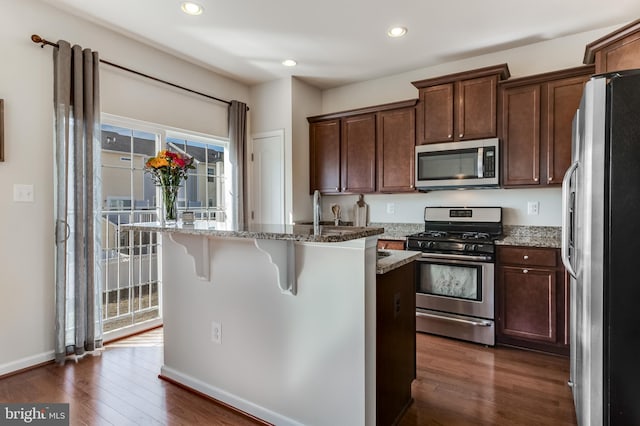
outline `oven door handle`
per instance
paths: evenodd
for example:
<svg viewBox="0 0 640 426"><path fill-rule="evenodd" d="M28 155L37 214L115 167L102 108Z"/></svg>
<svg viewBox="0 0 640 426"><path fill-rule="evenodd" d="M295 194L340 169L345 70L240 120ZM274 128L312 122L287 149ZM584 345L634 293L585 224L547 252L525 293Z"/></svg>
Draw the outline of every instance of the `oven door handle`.
<svg viewBox="0 0 640 426"><path fill-rule="evenodd" d="M416 316L446 321L450 321L462 323L473 326L490 327L493 325L490 321L482 320L471 320L453 317L433 314L420 312L416 312Z"/></svg>
<svg viewBox="0 0 640 426"><path fill-rule="evenodd" d="M444 259L455 260L478 261L490 261L492 260L491 256L481 255L468 255L456 254L434 253L424 253L423 251L421 258L426 260L431 259Z"/></svg>

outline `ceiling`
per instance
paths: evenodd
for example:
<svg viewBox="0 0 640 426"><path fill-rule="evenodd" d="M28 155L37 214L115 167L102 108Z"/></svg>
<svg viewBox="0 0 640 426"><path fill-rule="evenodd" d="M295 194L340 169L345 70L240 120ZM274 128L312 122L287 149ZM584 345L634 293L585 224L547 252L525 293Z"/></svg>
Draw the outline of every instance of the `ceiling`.
<svg viewBox="0 0 640 426"><path fill-rule="evenodd" d="M294 75L319 88L324 89L435 65L581 32L630 22L640 18L640 1L636 0L472 0L320 0L197 0L204 8L204 14L190 17L181 12L179 0L41 0L47 3L198 64L247 84L254 84ZM385 34L388 28L397 24L409 29L403 38L391 39ZM294 68L285 67L280 63L287 58L295 59L299 64Z"/></svg>

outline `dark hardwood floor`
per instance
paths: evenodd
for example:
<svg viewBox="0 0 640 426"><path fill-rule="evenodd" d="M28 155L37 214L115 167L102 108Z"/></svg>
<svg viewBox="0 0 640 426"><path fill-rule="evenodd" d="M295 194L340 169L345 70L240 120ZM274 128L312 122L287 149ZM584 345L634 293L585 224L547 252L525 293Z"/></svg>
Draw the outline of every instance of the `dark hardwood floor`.
<svg viewBox="0 0 640 426"><path fill-rule="evenodd" d="M489 348L481 345L417 333L417 377L412 386L413 403L400 422L400 426L427 425L501 425L510 426L577 425L571 393L567 383L569 375L569 358L504 347Z"/></svg>
<svg viewBox="0 0 640 426"><path fill-rule="evenodd" d="M570 392L566 384L568 376L568 359L509 348L491 348L418 333L417 338L417 379L413 386L414 402L400 422L400 426L427 425L576 425ZM0 402L69 402L71 425L253 425L258 423L224 407L157 378L162 360L162 328L108 345L101 356L87 358L77 363L69 362L63 367L52 364L0 379Z"/></svg>

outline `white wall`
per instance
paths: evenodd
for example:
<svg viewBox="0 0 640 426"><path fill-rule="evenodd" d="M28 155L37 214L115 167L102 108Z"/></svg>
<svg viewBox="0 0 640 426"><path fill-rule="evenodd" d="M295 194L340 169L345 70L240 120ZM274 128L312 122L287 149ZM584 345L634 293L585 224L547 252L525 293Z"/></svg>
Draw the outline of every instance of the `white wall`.
<svg viewBox="0 0 640 426"><path fill-rule="evenodd" d="M323 92L322 113L335 112L418 97L418 91L410 82L448 74L503 63L508 63L512 78L573 67L582 65L585 45L618 28L624 24L561 38L445 64L327 90ZM432 192L427 194L367 195L366 199L370 206L371 220L375 222L421 223L424 206L488 205L505 207L504 224L561 226L560 188L542 189L477 190ZM323 218L331 219L330 204L340 204L344 212L350 212L356 197L344 196L324 196L323 201ZM527 200L540 201L540 214L536 216L527 215ZM395 214L388 214L386 208L389 203L394 204Z"/></svg>
<svg viewBox="0 0 640 426"><path fill-rule="evenodd" d="M42 49L30 41L31 34L38 34L53 41L63 39L97 50L102 58L225 99L236 99L247 102L249 95L248 87L77 18L35 0L0 0L0 51L4 55L0 72L0 96L5 102L5 162L0 163L0 295L0 374L51 359L54 346L53 306L54 241L53 234L53 130L52 51L50 47ZM103 112L130 117L220 136L227 136L227 106L119 71L105 65L101 67L101 99ZM13 186L17 184L34 184L35 203L17 203L13 201Z"/></svg>
<svg viewBox="0 0 640 426"><path fill-rule="evenodd" d="M252 86L250 90L252 108L256 111L251 117L251 134L258 134L275 130L283 129L285 134L285 215L288 223L311 217L311 200L309 192L309 158L308 125L306 117L317 114L321 109L322 92L318 89L309 85L294 77L287 77L282 79Z"/></svg>
<svg viewBox="0 0 640 426"><path fill-rule="evenodd" d="M312 198L309 191L309 128L306 117L318 114L321 109L322 94L320 90L294 78L292 89L293 118L293 174L295 178L293 182L293 221L312 218Z"/></svg>

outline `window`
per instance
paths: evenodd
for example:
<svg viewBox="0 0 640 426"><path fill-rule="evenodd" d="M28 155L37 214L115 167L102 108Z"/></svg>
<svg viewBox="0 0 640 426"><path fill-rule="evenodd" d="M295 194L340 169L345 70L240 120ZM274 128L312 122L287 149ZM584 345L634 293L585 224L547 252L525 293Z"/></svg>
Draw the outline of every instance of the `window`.
<svg viewBox="0 0 640 426"><path fill-rule="evenodd" d="M225 177L228 142L223 139L104 114L102 118L102 208L103 310L104 333L107 338L115 337L124 330L131 332L132 328L149 326L149 322L161 322L160 298L161 290L161 272L157 261L159 248L156 232L120 231L120 224L157 221L161 200L160 192L151 177L144 169L144 163L162 149L186 153L194 158L195 169L191 170L178 195L178 211L192 210L198 219L225 221L230 216L226 210L225 191L226 181Z"/></svg>
<svg viewBox="0 0 640 426"><path fill-rule="evenodd" d="M226 220L225 207L225 145L213 143L207 143L187 137L169 134L167 138L167 148L188 155L194 158L195 169L189 171L184 186L180 191L178 197L178 208L195 212L196 218L222 221Z"/></svg>

